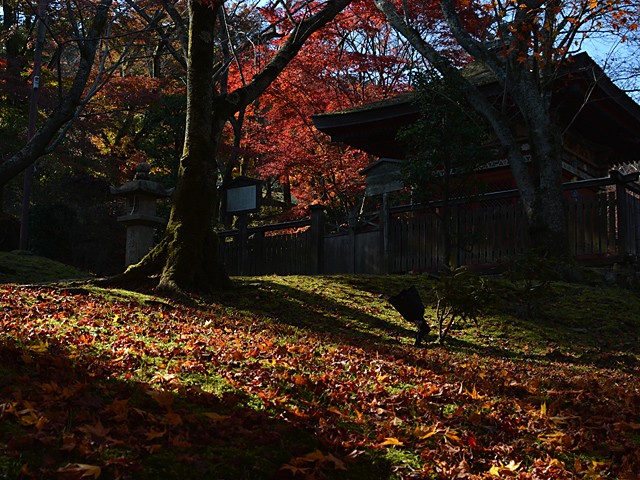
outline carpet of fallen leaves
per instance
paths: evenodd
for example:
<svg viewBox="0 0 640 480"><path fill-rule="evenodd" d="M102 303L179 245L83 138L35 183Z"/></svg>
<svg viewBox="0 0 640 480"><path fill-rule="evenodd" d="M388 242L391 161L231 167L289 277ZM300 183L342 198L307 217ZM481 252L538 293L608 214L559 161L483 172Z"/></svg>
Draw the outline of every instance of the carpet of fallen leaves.
<svg viewBox="0 0 640 480"><path fill-rule="evenodd" d="M640 471L640 382L637 369L604 368L551 361L515 361L494 357L465 356L443 348L418 349L374 340L322 335L220 305L190 307L162 302L140 303L84 291L0 285L0 478L39 478L358 478L355 472L367 471L370 478L398 478L635 479Z"/></svg>

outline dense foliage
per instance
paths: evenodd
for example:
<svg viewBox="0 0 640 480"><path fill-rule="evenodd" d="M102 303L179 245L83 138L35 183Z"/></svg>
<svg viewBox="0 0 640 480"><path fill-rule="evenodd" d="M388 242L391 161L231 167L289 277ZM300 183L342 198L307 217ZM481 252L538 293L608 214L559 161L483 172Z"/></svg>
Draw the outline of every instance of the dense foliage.
<svg viewBox="0 0 640 480"><path fill-rule="evenodd" d="M144 160L152 165L155 176L168 185L175 183L185 135L188 2L118 1L66 2L46 1L47 22L36 124L40 128L68 98L81 68L83 38L101 6L109 9L108 28L100 35L94 62L76 102L71 120L63 122L39 156L33 202L37 209L51 197L64 198L70 186L63 180L69 176L80 183L102 181L102 188L129 180L136 164ZM331 23L311 37L290 64L260 98L230 117L216 154L221 184L241 173L264 179L269 199L263 217L300 216L311 203L322 203L339 216L360 205L363 179L358 172L371 160L363 153L332 145L312 127L309 117L315 113L344 109L408 90L412 75L424 65L424 58L398 37L386 18L369 0L352 1ZM546 68L557 58L582 46L583 39L615 34L626 45L637 45L637 22L633 15L634 1L560 3L557 9L528 9L519 31L518 10L500 2L464 2L455 5L462 25L485 47L518 32L527 46L526 53ZM213 9L221 6L214 31L215 89L219 96L249 84L285 42L294 25L319 9L323 2L237 2L211 3ZM25 146L37 29L36 2L6 2L0 11L0 164L7 163ZM446 24L439 2L402 2L403 18L456 66L468 61L471 55L465 53ZM2 186L0 209L16 217L21 206L21 178ZM540 24L546 11L553 42L561 42L560 33L575 32L573 46L550 51L540 39L544 37ZM34 214L33 249L68 261L66 253L40 250L42 228ZM86 201L92 211L111 201L103 197ZM67 217L81 219L92 215L73 206ZM101 260L78 265L102 272L106 270ZM118 236L111 228L98 235L104 239ZM113 213L118 207L113 204L102 208ZM510 56L515 43L501 53ZM94 242L94 250L110 248ZM624 71L633 73L633 64Z"/></svg>

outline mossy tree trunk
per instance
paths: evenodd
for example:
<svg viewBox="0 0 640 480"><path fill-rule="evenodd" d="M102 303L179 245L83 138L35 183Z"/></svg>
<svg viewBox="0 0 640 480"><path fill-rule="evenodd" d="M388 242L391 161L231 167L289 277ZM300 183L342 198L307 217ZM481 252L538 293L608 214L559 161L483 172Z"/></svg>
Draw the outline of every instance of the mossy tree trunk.
<svg viewBox="0 0 640 480"><path fill-rule="evenodd" d="M184 146L178 173L178 178L168 225L162 240L140 263L129 268L118 281L139 283L159 272L158 290L168 293L176 293L184 290L200 292L227 287L231 282L223 266L217 259L216 235L213 229L214 208L216 203L217 164L215 154L224 122L219 120L219 115L213 115L214 105L212 80L214 56L213 34L218 10L198 0L190 0L189 5L190 24L187 69L187 111Z"/></svg>
<svg viewBox="0 0 640 480"><path fill-rule="evenodd" d="M167 252L159 284L160 289L185 288L191 290L200 290L227 286L229 281L223 267L217 260L215 236L212 223L216 201L217 164L215 160L216 144L224 124L218 121L213 125L213 87L212 83L214 54L212 33L215 25L217 11L198 1L190 1L189 53L187 67L187 115L184 147L179 170L177 187L166 233L158 248Z"/></svg>
<svg viewBox="0 0 640 480"><path fill-rule="evenodd" d="M146 257L109 283L129 286L157 281L158 290L170 294L180 294L185 291L205 292L230 286L231 282L217 255L216 236L213 229L216 200L216 183L218 176L216 154L225 124L235 115L259 97L297 54L310 35L333 19L352 0L329 0L320 10L297 23L270 62L247 85L230 92L223 89L214 96L214 45L216 18L223 2L189 0L189 29L187 75L187 112L185 140L169 222L163 239Z"/></svg>

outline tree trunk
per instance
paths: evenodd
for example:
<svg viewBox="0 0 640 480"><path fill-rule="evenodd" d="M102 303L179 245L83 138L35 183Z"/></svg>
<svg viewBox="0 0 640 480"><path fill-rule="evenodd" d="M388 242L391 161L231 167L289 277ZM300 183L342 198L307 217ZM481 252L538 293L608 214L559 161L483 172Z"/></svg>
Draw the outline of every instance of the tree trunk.
<svg viewBox="0 0 640 480"><path fill-rule="evenodd" d="M213 35L217 13L223 3L189 0L189 27L187 77L187 115L185 141L171 213L166 232L161 242L137 264L130 267L122 274L105 282L112 285L134 286L148 284L160 272L158 289L166 293L180 295L183 291L204 292L231 286L231 282L224 268L217 259L216 236L212 227L216 201L216 184L218 169L216 154L224 126L229 119L259 97L296 55L310 35L331 21L352 0L329 0L324 7L297 24L279 50L263 69L246 85L230 93L222 91L214 99L213 90Z"/></svg>
<svg viewBox="0 0 640 480"><path fill-rule="evenodd" d="M528 128L528 139L531 150L531 180L524 185L518 184L519 190L527 192L522 197L530 200L524 202L529 224L529 235L532 253L552 257L567 257L570 253L567 232L567 225L562 186L562 161L563 157L560 130L554 122L551 106L552 82L540 78L530 70L520 63L511 61L507 75L507 85L511 85L509 92L520 111L521 116Z"/></svg>
<svg viewBox="0 0 640 480"><path fill-rule="evenodd" d="M223 266L217 259L217 240L212 224L216 201L217 164L215 154L224 123L213 112L221 110L219 105L214 105L212 76L214 55L212 34L216 18L216 10L197 0L189 0L190 26L189 31L189 50L187 66L187 113L184 146L169 221L163 239L138 264L130 266L123 274L107 280L106 284L133 287L150 284L164 294L182 296L184 291L207 292L231 286L231 282ZM160 272L160 279L154 278Z"/></svg>
<svg viewBox="0 0 640 480"><path fill-rule="evenodd" d="M531 251L542 256L561 258L566 257L570 254L567 229L567 223L563 197L562 178L562 149L556 128L548 120L546 128L532 128L530 134L534 178L536 185L533 193L534 201L528 216L529 226L529 236L531 243Z"/></svg>
<svg viewBox="0 0 640 480"><path fill-rule="evenodd" d="M159 284L160 289L170 290L181 289L204 291L228 286L230 281L223 267L217 260L217 245L212 223L216 198L217 165L215 155L218 139L224 125L224 120L213 125L213 86L211 81L213 72L213 32L217 11L196 0L190 0L189 49L187 75L187 116L184 148L179 170L177 187L165 237L158 247L166 256Z"/></svg>

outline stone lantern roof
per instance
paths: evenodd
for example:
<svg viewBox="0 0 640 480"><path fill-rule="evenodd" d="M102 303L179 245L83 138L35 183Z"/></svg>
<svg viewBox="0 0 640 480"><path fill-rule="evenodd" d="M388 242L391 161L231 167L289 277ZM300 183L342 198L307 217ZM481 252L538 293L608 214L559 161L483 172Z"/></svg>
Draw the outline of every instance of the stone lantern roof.
<svg viewBox="0 0 640 480"><path fill-rule="evenodd" d="M174 190L173 188L169 189L165 189L160 183L150 180L149 171L150 173L150 166L145 162L144 162L137 165L135 175L133 181L128 182L119 187L110 186L110 190L113 195L125 197L138 194L147 195L154 198L165 198L171 196Z"/></svg>

